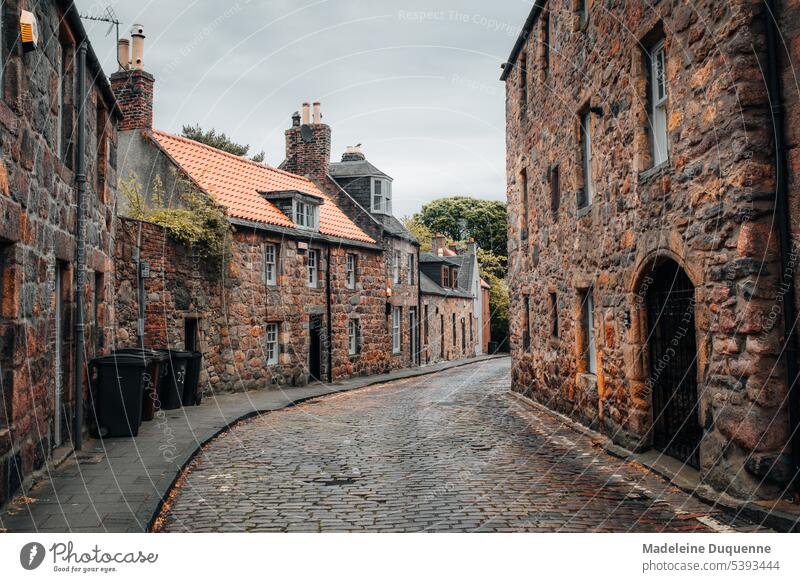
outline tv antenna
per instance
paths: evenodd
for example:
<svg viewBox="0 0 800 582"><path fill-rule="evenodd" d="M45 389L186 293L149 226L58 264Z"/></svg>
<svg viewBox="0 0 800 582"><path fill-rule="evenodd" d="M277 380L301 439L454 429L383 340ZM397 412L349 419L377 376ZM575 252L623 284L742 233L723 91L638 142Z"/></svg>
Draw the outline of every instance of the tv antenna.
<svg viewBox="0 0 800 582"><path fill-rule="evenodd" d="M106 6L104 12L99 15L81 15L81 18L86 20L109 23L109 27L104 36L108 37L112 30L116 30L116 37L115 54L117 54L117 61L121 68L125 68L127 66L119 62L118 51L116 48L119 44L119 29L120 23L114 10L110 6Z"/></svg>

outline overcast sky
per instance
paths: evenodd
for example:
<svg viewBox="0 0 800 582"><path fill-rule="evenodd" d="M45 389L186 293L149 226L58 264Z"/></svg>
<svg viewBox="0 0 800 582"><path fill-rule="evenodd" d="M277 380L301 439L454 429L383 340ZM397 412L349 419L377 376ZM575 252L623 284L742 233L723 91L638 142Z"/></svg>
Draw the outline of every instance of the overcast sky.
<svg viewBox="0 0 800 582"><path fill-rule="evenodd" d="M269 165L277 165L284 159L284 131L290 124L290 116L305 101L321 100L324 120L333 127L333 159L337 161L347 146L361 143L369 160L394 178L394 211L400 217L417 211L424 203L439 197L459 195L505 200L504 90L499 67L508 55L531 6L531 0L409 0L241 0L228 2L207 0L77 0L81 14L97 14L110 5L121 22L120 35L127 36L134 22L145 27L145 69L156 77L155 126L178 134L183 124L196 123L223 131L236 141L250 144L252 154L264 149ZM104 24L85 21L95 50L109 74L116 70L115 34Z"/></svg>

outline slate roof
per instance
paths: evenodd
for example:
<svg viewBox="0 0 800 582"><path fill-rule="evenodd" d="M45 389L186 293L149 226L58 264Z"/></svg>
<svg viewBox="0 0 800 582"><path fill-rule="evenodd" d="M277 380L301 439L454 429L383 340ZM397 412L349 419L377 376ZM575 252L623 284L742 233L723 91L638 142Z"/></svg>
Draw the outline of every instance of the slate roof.
<svg viewBox="0 0 800 582"><path fill-rule="evenodd" d="M391 179L388 175L381 171L367 160L359 160L361 161L338 162L334 162L330 164L329 173L335 178L345 178L369 176L376 176L385 177Z"/></svg>
<svg viewBox="0 0 800 582"><path fill-rule="evenodd" d="M320 234L362 242L371 243L375 242L344 214L338 206L309 179L246 159L211 147L201 143L154 129L152 136L155 143L206 193L226 209L231 217L259 223L293 229L297 226L271 202L264 199L258 192L284 191L293 190L320 197L324 200L320 208Z"/></svg>
<svg viewBox="0 0 800 582"><path fill-rule="evenodd" d="M420 271L420 289L422 294L435 295L446 297L473 299L472 294L465 291L460 288L456 289L442 287L424 273Z"/></svg>

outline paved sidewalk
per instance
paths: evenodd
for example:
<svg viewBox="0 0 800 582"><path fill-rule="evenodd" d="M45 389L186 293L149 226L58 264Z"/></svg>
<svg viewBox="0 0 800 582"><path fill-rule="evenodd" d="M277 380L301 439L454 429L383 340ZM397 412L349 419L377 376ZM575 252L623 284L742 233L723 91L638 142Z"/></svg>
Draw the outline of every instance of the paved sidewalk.
<svg viewBox="0 0 800 582"><path fill-rule="evenodd" d="M142 425L138 437L87 442L82 452L69 458L42 480L11 502L0 516L0 531L49 533L72 532L142 532L148 530L160 506L182 469L202 445L241 419L284 408L316 397L428 374L505 356L484 356L329 384L318 384L307 387L224 395L204 399L201 406L169 411L162 417Z"/></svg>

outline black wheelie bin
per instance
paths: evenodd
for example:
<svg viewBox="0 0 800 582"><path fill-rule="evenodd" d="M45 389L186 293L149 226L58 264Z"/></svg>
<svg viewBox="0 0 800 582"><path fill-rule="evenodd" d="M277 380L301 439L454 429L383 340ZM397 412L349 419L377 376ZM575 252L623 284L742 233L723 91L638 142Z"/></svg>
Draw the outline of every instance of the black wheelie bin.
<svg viewBox="0 0 800 582"><path fill-rule="evenodd" d="M96 399L95 408L98 437L124 437L137 436L141 424L143 396L145 383L145 377L148 363L146 357L140 354L113 354L93 359L90 363L96 371Z"/></svg>

